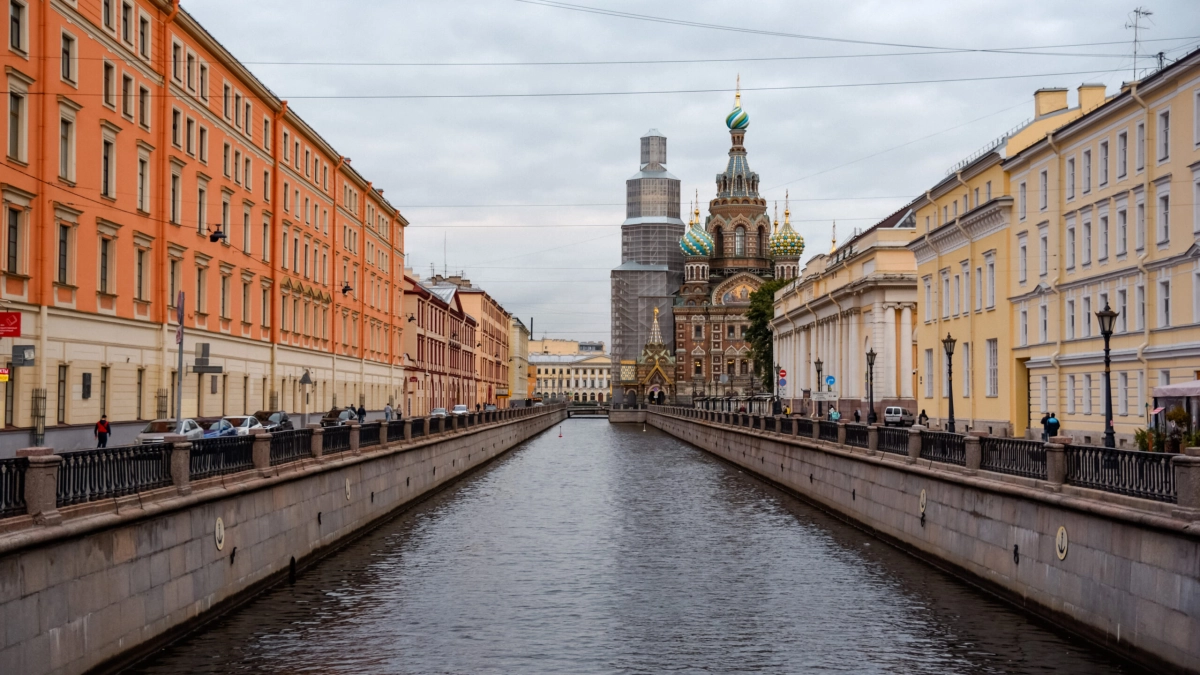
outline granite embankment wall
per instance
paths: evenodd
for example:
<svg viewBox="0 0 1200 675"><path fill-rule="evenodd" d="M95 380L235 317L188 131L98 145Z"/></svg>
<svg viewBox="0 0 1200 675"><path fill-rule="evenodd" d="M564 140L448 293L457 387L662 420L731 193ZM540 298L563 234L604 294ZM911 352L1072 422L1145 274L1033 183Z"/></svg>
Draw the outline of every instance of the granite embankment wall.
<svg viewBox="0 0 1200 675"><path fill-rule="evenodd" d="M61 523L38 525L28 515L0 522L0 673L25 675L62 674L115 669L185 629L249 598L253 591L278 580L367 527L565 419L565 409L549 407L517 417L402 442L191 482L187 495L173 486L129 496L60 508Z"/></svg>
<svg viewBox="0 0 1200 675"><path fill-rule="evenodd" d="M1158 672L1200 673L1200 513L1196 509L1023 478L880 453L812 439L723 424L651 408L646 422L852 521L940 567L980 585L1037 614Z"/></svg>

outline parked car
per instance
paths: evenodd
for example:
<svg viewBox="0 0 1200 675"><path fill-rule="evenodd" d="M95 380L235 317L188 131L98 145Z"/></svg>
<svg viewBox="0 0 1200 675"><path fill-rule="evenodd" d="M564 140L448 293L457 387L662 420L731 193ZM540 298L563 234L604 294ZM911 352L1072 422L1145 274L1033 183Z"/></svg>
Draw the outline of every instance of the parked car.
<svg viewBox="0 0 1200 675"><path fill-rule="evenodd" d="M534 402L533 407L544 407L544 403L539 401L538 402Z"/></svg>
<svg viewBox="0 0 1200 675"><path fill-rule="evenodd" d="M358 419L356 412L348 408L335 407L328 411L321 419L320 424L324 427L341 426Z"/></svg>
<svg viewBox="0 0 1200 675"><path fill-rule="evenodd" d="M464 416L469 414L469 408L464 404L459 404L454 406L450 414L457 416Z"/></svg>
<svg viewBox="0 0 1200 675"><path fill-rule="evenodd" d="M447 417L447 412L445 408L434 408L430 413L430 418L438 417L443 418Z"/></svg>
<svg viewBox="0 0 1200 675"><path fill-rule="evenodd" d="M905 408L894 406L889 406L885 408L883 419L885 426L911 426L916 422L913 413Z"/></svg>
<svg viewBox="0 0 1200 675"><path fill-rule="evenodd" d="M254 417L258 419L263 428L268 432L290 430L294 429L293 423L285 411L258 411L254 413Z"/></svg>
<svg viewBox="0 0 1200 675"><path fill-rule="evenodd" d="M178 429L176 419L159 419L149 422L136 437L136 444L153 444L163 442L165 436L175 434ZM203 439L204 431L193 419L183 419L182 434L190 441Z"/></svg>
<svg viewBox="0 0 1200 675"><path fill-rule="evenodd" d="M494 412L498 410L497 406L493 404L486 404L483 409L484 412Z"/></svg>
<svg viewBox="0 0 1200 675"><path fill-rule="evenodd" d="M224 418L227 421L235 428L237 435L250 435L255 433L255 430L263 428L262 424L256 417L247 415L248 416L228 416Z"/></svg>
<svg viewBox="0 0 1200 675"><path fill-rule="evenodd" d="M202 428L204 438L211 438L230 437L239 435L237 429L228 421L222 418L210 417L212 418L198 418L194 421Z"/></svg>

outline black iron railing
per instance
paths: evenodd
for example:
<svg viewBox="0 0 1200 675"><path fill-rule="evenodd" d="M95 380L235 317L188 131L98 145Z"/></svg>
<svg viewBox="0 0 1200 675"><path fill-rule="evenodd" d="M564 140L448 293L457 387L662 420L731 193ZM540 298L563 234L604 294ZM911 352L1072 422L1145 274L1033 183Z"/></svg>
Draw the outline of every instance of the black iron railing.
<svg viewBox="0 0 1200 675"><path fill-rule="evenodd" d="M1172 454L1121 450L1101 447L1066 445L1065 450L1067 470L1066 480L1067 484L1164 502L1176 503L1177 499L1174 471L1171 465Z"/></svg>
<svg viewBox="0 0 1200 675"><path fill-rule="evenodd" d="M920 458L934 461L965 466L966 462L965 451L965 436L947 432L921 431L921 445Z"/></svg>
<svg viewBox="0 0 1200 675"><path fill-rule="evenodd" d="M426 418L413 418L412 421L411 434L412 438L417 438L426 435L426 426L427 422Z"/></svg>
<svg viewBox="0 0 1200 675"><path fill-rule="evenodd" d="M56 500L58 505L62 506L121 496L170 485L172 481L170 470L171 444L159 444L115 447L67 453L63 453L57 481Z"/></svg>
<svg viewBox="0 0 1200 675"><path fill-rule="evenodd" d="M195 480L247 470L253 468L253 450L254 436L233 436L192 441L190 460L190 479Z"/></svg>
<svg viewBox="0 0 1200 675"><path fill-rule="evenodd" d="M846 424L846 434L845 443L849 446L863 448L867 448L869 444L868 435L868 426L859 424Z"/></svg>
<svg viewBox="0 0 1200 675"><path fill-rule="evenodd" d="M797 435L811 438L812 434L812 430L813 420L806 418L798 418L794 421L797 426Z"/></svg>
<svg viewBox="0 0 1200 675"><path fill-rule="evenodd" d="M905 428L878 427L878 442L877 451L901 455L908 455L908 448L910 431Z"/></svg>
<svg viewBox="0 0 1200 675"><path fill-rule="evenodd" d="M393 420L387 423L387 437L390 443L402 442L404 438L404 420Z"/></svg>
<svg viewBox="0 0 1200 675"><path fill-rule="evenodd" d="M785 417L779 419L780 429L780 433L784 435L793 435L794 431L794 420L791 418Z"/></svg>
<svg viewBox="0 0 1200 675"><path fill-rule="evenodd" d="M1045 443L1037 441L1009 438L986 437L981 440L981 469L1001 473L1040 479L1047 479Z"/></svg>
<svg viewBox="0 0 1200 675"><path fill-rule="evenodd" d="M350 436L351 428L345 424L341 426L328 427L324 430L322 451L323 455L334 454L350 450Z"/></svg>
<svg viewBox="0 0 1200 675"><path fill-rule="evenodd" d="M10 458L0 460L0 518L8 517L22 514L26 512L25 492L25 477L29 464L28 458Z"/></svg>
<svg viewBox="0 0 1200 675"><path fill-rule="evenodd" d="M274 466L306 458L311 456L312 429L297 429L293 430L272 432L270 451L270 464Z"/></svg>
<svg viewBox="0 0 1200 675"><path fill-rule="evenodd" d="M360 428L359 443L360 448L380 445L380 434L381 422L363 424Z"/></svg>
<svg viewBox="0 0 1200 675"><path fill-rule="evenodd" d="M824 420L819 421L819 439L822 440L835 442L838 440L837 423L832 421Z"/></svg>

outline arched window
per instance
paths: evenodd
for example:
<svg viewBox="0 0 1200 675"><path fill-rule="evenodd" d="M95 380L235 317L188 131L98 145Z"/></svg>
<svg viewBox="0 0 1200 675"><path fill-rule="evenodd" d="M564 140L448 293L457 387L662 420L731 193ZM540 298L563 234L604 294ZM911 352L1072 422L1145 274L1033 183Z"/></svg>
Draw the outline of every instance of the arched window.
<svg viewBox="0 0 1200 675"><path fill-rule="evenodd" d="M725 242L722 227L716 227L713 232L714 238L715 255L719 258L724 256Z"/></svg>
<svg viewBox="0 0 1200 675"><path fill-rule="evenodd" d="M744 227L738 226L735 230L735 256L744 256L746 252L746 233Z"/></svg>
<svg viewBox="0 0 1200 675"><path fill-rule="evenodd" d="M757 253L759 257L765 257L766 251L766 237L764 228L760 226L758 229L757 246Z"/></svg>

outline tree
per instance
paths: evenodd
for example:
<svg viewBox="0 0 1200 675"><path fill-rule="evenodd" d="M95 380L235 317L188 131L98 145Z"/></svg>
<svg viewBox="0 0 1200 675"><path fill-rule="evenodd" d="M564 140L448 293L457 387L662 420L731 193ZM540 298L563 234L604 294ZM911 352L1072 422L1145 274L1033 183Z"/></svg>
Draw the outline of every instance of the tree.
<svg viewBox="0 0 1200 675"><path fill-rule="evenodd" d="M765 281L761 287L750 295L750 306L747 312L749 323L746 336L750 346L755 375L761 379L767 391L774 391L774 366L771 322L774 317L774 295L776 291L788 284L791 280L777 279Z"/></svg>

